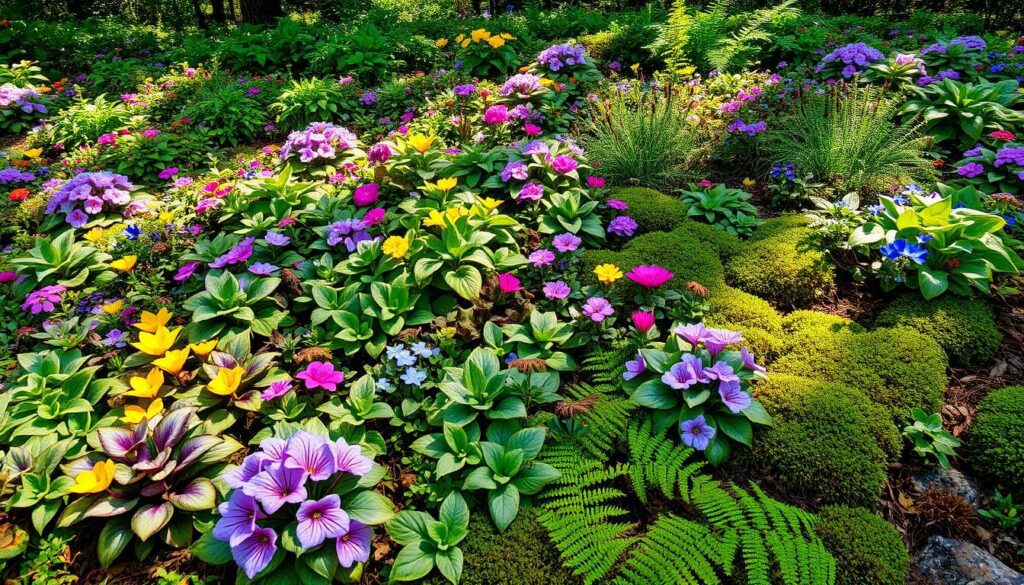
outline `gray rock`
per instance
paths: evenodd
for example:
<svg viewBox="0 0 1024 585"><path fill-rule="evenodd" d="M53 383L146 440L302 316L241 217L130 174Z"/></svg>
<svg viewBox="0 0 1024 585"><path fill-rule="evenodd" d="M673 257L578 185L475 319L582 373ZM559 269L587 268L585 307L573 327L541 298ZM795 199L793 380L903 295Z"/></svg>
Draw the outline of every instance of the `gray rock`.
<svg viewBox="0 0 1024 585"><path fill-rule="evenodd" d="M958 470L937 468L933 470L919 472L913 476L912 481L915 488L923 494L930 486L959 496L977 508L980 504L980 496L975 483Z"/></svg>
<svg viewBox="0 0 1024 585"><path fill-rule="evenodd" d="M917 565L920 575L929 583L936 585L1024 585L1024 576L1007 565L980 547L968 542L936 535L929 538L917 557Z"/></svg>

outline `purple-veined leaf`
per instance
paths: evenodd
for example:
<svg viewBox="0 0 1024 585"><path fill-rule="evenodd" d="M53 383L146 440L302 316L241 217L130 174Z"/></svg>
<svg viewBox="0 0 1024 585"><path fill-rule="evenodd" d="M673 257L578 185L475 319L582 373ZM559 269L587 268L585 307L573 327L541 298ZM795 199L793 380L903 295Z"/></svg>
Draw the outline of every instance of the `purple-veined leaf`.
<svg viewBox="0 0 1024 585"><path fill-rule="evenodd" d="M111 517L123 514L135 508L138 502L137 498L128 500L111 496L105 496L97 500L85 512L82 517Z"/></svg>
<svg viewBox="0 0 1024 585"><path fill-rule="evenodd" d="M220 442L220 439L211 435L200 435L185 440L182 444L177 456L178 466L179 470L185 468Z"/></svg>
<svg viewBox="0 0 1024 585"><path fill-rule="evenodd" d="M159 504L142 506L134 515L131 520L131 530L143 541L145 541L165 526L172 518L174 511L174 507L168 502L164 502Z"/></svg>
<svg viewBox="0 0 1024 585"><path fill-rule="evenodd" d="M169 493L168 500L177 508L188 511L195 511L211 509L216 505L216 489L213 483L208 479L200 477L195 479L190 483L179 493Z"/></svg>
<svg viewBox="0 0 1024 585"><path fill-rule="evenodd" d="M121 427L107 427L98 429L98 439L102 449L108 456L116 461L126 462L128 454L136 448L140 443L135 432L129 429Z"/></svg>
<svg viewBox="0 0 1024 585"><path fill-rule="evenodd" d="M180 408L168 412L158 424L153 431L153 440L158 450L163 450L170 447L174 447L184 436L188 429L189 423L194 412L194 408Z"/></svg>

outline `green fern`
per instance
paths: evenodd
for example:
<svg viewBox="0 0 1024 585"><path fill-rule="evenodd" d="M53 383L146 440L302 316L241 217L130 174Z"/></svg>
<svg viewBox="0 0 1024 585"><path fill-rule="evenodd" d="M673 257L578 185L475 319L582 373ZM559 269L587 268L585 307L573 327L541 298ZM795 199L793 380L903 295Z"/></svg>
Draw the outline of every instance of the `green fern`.
<svg viewBox="0 0 1024 585"><path fill-rule="evenodd" d="M658 487L664 496L671 499L678 497L684 501L689 500L689 477L703 467L702 461L686 462L695 451L667 436L665 432L653 432L650 417L645 417L640 424L630 426L627 436L630 458L631 479L634 491L641 502L648 502L648 486Z"/></svg>

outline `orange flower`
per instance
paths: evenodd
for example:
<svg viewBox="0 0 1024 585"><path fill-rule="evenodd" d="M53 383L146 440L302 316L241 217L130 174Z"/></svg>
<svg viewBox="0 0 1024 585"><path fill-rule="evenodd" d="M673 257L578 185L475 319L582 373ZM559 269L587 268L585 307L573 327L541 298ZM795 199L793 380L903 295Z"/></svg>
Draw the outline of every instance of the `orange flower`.
<svg viewBox="0 0 1024 585"><path fill-rule="evenodd" d="M12 201L22 201L28 198L30 191L26 188L19 188L11 191L8 198Z"/></svg>

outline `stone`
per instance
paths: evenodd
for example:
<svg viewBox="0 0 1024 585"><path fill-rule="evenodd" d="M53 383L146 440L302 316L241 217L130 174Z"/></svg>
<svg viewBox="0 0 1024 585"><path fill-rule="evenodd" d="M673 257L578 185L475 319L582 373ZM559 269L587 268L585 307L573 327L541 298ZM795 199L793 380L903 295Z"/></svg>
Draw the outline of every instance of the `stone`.
<svg viewBox="0 0 1024 585"><path fill-rule="evenodd" d="M957 469L945 469L941 468L917 473L912 478L913 487L921 493L932 487L959 496L976 508L981 504L980 495L974 482Z"/></svg>
<svg viewBox="0 0 1024 585"><path fill-rule="evenodd" d="M938 535L930 537L917 556L917 564L918 570L924 581L936 585L1024 585L1024 575L1011 568L985 550L972 543Z"/></svg>

